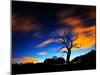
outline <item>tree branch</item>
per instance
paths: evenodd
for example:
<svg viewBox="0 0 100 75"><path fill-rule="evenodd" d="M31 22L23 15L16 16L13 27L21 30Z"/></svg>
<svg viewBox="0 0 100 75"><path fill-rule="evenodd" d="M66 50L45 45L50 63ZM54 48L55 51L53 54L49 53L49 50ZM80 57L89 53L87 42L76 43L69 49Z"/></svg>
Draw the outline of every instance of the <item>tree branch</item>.
<svg viewBox="0 0 100 75"><path fill-rule="evenodd" d="M61 50L66 47L64 46L59 49Z"/></svg>
<svg viewBox="0 0 100 75"><path fill-rule="evenodd" d="M64 46L59 49L57 49L57 52L59 52L64 48L66 47Z"/></svg>
<svg viewBox="0 0 100 75"><path fill-rule="evenodd" d="M57 41L59 42L66 45L66 41L64 35L63 37L62 35L61 40Z"/></svg>
<svg viewBox="0 0 100 75"><path fill-rule="evenodd" d="M69 53L66 51L62 51L62 53L67 53L65 54Z"/></svg>
<svg viewBox="0 0 100 75"><path fill-rule="evenodd" d="M75 41L78 37L78 34L75 34L75 36L73 40L71 41Z"/></svg>
<svg viewBox="0 0 100 75"><path fill-rule="evenodd" d="M73 47L76 48L80 48L81 46L82 45L78 46L77 45L79 44L74 44Z"/></svg>

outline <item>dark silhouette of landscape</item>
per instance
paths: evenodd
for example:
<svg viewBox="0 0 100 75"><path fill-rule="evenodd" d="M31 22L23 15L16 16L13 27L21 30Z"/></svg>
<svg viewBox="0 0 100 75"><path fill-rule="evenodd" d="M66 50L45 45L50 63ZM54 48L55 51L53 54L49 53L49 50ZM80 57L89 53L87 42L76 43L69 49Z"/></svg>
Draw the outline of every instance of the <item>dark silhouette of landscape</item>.
<svg viewBox="0 0 100 75"><path fill-rule="evenodd" d="M79 56L75 58L71 61L69 61L71 62L67 64L64 58L61 57L57 58L48 58L43 61L45 62L39 63L35 63L21 64L12 64L12 74L22 74L31 73L35 73L50 72L64 71L68 71L81 70L96 69L96 51L95 50L91 50L90 52L84 55Z"/></svg>

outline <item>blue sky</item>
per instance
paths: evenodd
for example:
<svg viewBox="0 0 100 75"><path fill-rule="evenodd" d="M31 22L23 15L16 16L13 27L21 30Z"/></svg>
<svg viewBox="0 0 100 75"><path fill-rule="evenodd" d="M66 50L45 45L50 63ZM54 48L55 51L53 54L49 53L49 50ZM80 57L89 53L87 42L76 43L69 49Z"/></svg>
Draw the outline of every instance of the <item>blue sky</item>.
<svg viewBox="0 0 100 75"><path fill-rule="evenodd" d="M13 5L12 12L12 59L19 59L24 57L28 57L32 58L37 59L40 61L38 62L42 62L47 58L51 58L54 56L61 57L61 56L65 58L67 56L65 55L62 56L62 53L56 51L63 46L62 44L58 43L58 40L60 36L62 36L64 31L68 32L69 31L78 32L79 34L79 40L81 41L77 41L79 45L82 42L83 47L80 48L75 50L72 50L71 59L72 59L78 56L85 54L89 52L93 49L95 50L95 29L96 23L95 10L95 6L90 6L72 5L54 4L50 4L40 3L20 2L16 2L16 1L11 4ZM22 6L21 4L23 3L24 5ZM80 40L83 39L85 40Z"/></svg>

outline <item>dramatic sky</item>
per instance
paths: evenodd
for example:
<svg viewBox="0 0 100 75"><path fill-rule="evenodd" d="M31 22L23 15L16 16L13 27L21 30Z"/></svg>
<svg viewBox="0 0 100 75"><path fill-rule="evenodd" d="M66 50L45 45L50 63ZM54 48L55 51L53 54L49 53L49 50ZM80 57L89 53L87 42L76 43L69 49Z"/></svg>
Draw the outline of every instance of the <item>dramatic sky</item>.
<svg viewBox="0 0 100 75"><path fill-rule="evenodd" d="M34 63L38 62L42 62L47 58L51 58L54 56L60 57L64 57L65 58L66 56L59 52L56 51L63 46L63 45L58 42L59 38L59 37L63 35L64 31L68 32L70 31L74 32L78 34L78 39L73 42L82 46L79 48L74 48L72 49L71 60L76 57L82 55L83 55L89 52L93 49L95 50L95 41L96 19L96 7L94 6L84 6L80 5L56 4L43 3L27 2L17 2L13 1L12 4L12 62L15 63L15 62L22 63L34 62ZM66 50L66 48L61 49L64 50Z"/></svg>

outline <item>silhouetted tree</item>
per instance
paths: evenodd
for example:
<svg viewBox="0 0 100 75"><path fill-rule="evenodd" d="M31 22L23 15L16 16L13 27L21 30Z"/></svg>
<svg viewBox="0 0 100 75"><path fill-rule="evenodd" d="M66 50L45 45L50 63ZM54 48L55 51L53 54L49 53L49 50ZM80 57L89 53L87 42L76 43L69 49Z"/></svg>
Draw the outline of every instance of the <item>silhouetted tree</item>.
<svg viewBox="0 0 100 75"><path fill-rule="evenodd" d="M70 60L71 53L71 49L74 47L79 48L81 48L77 46L79 45L77 44L72 43L78 38L78 34L76 33L68 32L67 34L64 30L64 35L60 37L60 38L59 42L64 45L63 46L63 47L62 47L58 50L62 52L62 53L66 53L67 54L66 59L67 64L69 64ZM64 48L68 49L66 51L62 51L63 48Z"/></svg>

